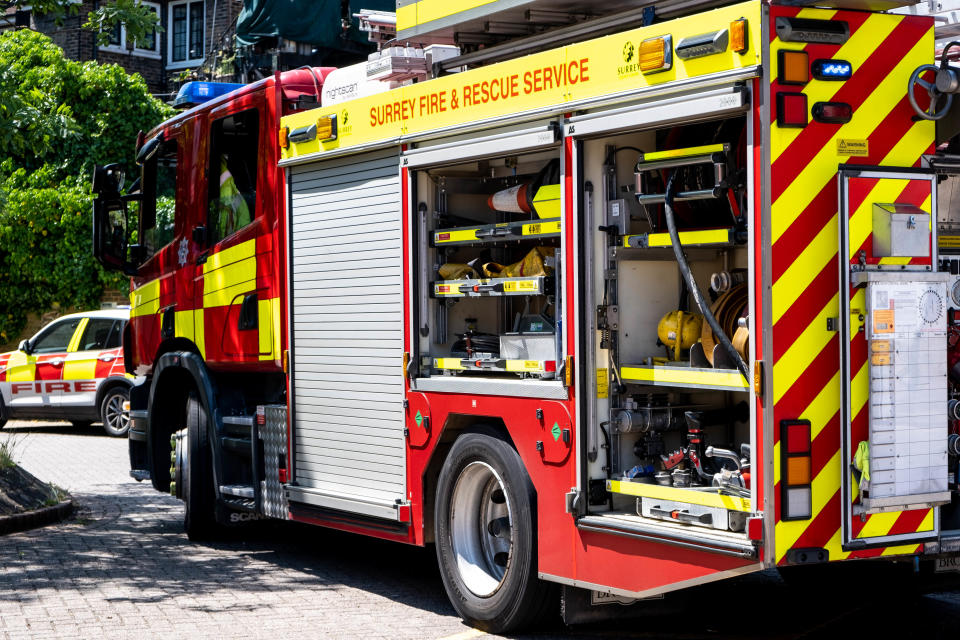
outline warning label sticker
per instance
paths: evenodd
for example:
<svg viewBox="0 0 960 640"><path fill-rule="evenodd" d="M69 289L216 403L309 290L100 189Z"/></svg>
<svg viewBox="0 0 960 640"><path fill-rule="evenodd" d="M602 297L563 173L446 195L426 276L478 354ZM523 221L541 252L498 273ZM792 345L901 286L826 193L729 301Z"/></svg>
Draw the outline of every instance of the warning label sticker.
<svg viewBox="0 0 960 640"><path fill-rule="evenodd" d="M837 139L837 155L850 156L869 156L869 147L868 140L864 139Z"/></svg>

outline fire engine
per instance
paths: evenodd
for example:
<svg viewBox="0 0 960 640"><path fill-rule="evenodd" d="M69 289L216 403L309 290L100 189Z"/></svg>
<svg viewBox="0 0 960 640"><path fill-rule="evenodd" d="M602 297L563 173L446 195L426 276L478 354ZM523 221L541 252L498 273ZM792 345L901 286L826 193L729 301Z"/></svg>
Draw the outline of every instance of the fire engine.
<svg viewBox="0 0 960 640"><path fill-rule="evenodd" d="M101 262L132 275L131 318L123 341L126 368L144 381L130 391L130 473L185 501L185 531L196 540L233 520L266 517L314 524L416 545L435 544L444 585L459 615L480 628L498 632L528 625L562 601L566 621L586 620L612 601L629 602L769 568L877 559L925 577L956 566L960 552L960 318L960 209L951 206L960 160L950 153L960 127L951 102L960 89L960 70L950 65L955 43L936 53L935 21L895 0L807 2L512 2L401 0L394 21L365 14L385 43L358 68L299 68L240 87L195 83L180 91L187 110L139 138L140 188L124 195L121 167L96 169L94 247Z"/></svg>

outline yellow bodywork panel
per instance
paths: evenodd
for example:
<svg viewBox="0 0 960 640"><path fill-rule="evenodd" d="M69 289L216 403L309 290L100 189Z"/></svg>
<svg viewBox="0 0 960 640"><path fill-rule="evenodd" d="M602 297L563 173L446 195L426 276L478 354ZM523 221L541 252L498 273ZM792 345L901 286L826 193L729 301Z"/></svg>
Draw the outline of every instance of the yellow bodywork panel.
<svg viewBox="0 0 960 640"><path fill-rule="evenodd" d="M667 500L744 512L752 512L751 501L747 498L721 494L714 490L697 490L686 488L678 488L646 483L611 480L607 480L607 488L610 492L625 495Z"/></svg>
<svg viewBox="0 0 960 640"><path fill-rule="evenodd" d="M368 143L402 141L408 136L530 113L562 113L576 104L606 96L623 96L670 83L759 65L761 52L761 2L753 0L538 53L399 88L371 96L286 116L281 124L292 129L313 125L320 118L336 113L338 122L338 139L326 142L317 139L291 144L280 152L285 160ZM676 41L728 28L731 22L746 17L748 25L748 50L741 54L730 50L685 60L675 56L670 70L644 76L639 67L639 49L642 41L668 34ZM398 26L413 15L418 24L425 23L427 5L441 7L443 11L456 12L459 2L426 1L400 8Z"/></svg>

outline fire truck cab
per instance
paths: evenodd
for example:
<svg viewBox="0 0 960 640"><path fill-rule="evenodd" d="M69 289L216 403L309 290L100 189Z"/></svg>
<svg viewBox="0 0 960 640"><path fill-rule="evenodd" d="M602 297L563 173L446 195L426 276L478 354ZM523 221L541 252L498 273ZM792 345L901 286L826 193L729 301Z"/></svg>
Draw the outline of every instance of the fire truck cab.
<svg viewBox="0 0 960 640"><path fill-rule="evenodd" d="M559 584L567 622L591 618L610 601L628 602L773 567L882 558L925 579L956 566L960 552L960 367L958 220L947 199L956 185L951 101L960 86L948 49L935 60L935 22L891 0L835 0L828 9L791 3L745 2L474 2L457 12L433 0L397 1L396 36L362 66L369 86L355 87L356 70L308 69L286 72L203 102L142 136L140 192L122 196L119 167L97 169L94 246L100 261L132 275L131 319L123 342L127 369L146 380L130 392L131 475L184 499L186 532L197 539L230 522L263 516L316 524L413 544L435 543L445 588L463 619L490 632L525 627L556 606ZM136 244L125 227L136 216Z"/></svg>

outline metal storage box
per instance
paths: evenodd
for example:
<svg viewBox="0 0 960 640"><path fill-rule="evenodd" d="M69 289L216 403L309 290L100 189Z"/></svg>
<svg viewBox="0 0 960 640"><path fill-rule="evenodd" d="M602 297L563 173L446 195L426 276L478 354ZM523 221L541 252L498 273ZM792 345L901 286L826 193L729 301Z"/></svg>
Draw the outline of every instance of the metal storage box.
<svg viewBox="0 0 960 640"><path fill-rule="evenodd" d="M551 361L556 359L555 333L550 332L544 333L510 333L500 336L500 357L506 359L544 361Z"/></svg>
<svg viewBox="0 0 960 640"><path fill-rule="evenodd" d="M930 255L930 215L915 205L895 203L882 204L873 203L873 257L925 257Z"/></svg>

